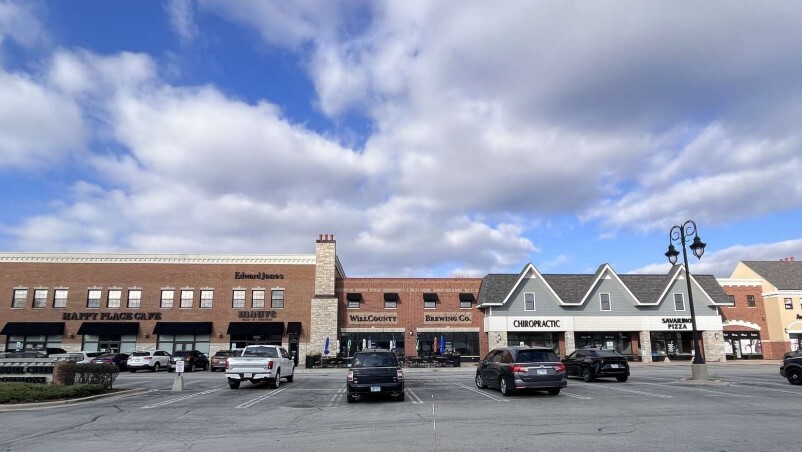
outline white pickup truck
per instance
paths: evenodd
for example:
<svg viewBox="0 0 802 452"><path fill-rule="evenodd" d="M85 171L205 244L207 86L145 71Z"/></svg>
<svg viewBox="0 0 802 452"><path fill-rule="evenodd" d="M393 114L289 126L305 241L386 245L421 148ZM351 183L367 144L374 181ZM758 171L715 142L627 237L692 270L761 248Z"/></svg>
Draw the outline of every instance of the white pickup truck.
<svg viewBox="0 0 802 452"><path fill-rule="evenodd" d="M237 389L242 381L246 380L254 383L269 382L272 388L278 388L280 384L280 379L285 378L288 382L292 382L294 377L294 362L283 347L272 345L251 345L245 347L240 355L228 357L226 364L225 372L230 389Z"/></svg>

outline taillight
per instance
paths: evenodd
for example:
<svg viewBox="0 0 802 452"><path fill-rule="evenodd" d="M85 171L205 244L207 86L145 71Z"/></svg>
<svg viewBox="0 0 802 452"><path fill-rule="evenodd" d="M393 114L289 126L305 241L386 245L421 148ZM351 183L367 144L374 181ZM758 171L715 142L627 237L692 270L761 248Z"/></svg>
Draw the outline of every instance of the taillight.
<svg viewBox="0 0 802 452"><path fill-rule="evenodd" d="M142 359L149 360L153 358L149 356L148 356L146 357L145 357Z"/></svg>
<svg viewBox="0 0 802 452"><path fill-rule="evenodd" d="M274 362L271 360L272 361L268 361L267 366L266 368L268 369L272 369L273 367Z"/></svg>
<svg viewBox="0 0 802 452"><path fill-rule="evenodd" d="M230 364L228 359L226 359L225 368L228 369L230 368Z"/></svg>
<svg viewBox="0 0 802 452"><path fill-rule="evenodd" d="M519 365L512 365L511 367L511 371L514 373L519 373L526 372L528 371L528 367Z"/></svg>
<svg viewBox="0 0 802 452"><path fill-rule="evenodd" d="M555 370L558 372L565 372L565 366L563 363L559 363L555 365Z"/></svg>
<svg viewBox="0 0 802 452"><path fill-rule="evenodd" d="M397 372L397 379L400 380L398 381L403 380L404 376L403 375L403 371L400 369L398 369Z"/></svg>
<svg viewBox="0 0 802 452"><path fill-rule="evenodd" d="M354 376L353 371L351 370L349 370L347 377L347 381L349 382L353 382Z"/></svg>

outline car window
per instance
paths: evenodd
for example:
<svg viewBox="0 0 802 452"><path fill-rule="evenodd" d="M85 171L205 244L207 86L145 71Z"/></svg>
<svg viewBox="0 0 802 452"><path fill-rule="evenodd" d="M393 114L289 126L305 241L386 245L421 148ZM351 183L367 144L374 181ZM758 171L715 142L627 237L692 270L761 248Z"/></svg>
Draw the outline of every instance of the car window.
<svg viewBox="0 0 802 452"><path fill-rule="evenodd" d="M491 358L491 362L497 363L502 361L502 358L503 352L499 351L496 351Z"/></svg>
<svg viewBox="0 0 802 452"><path fill-rule="evenodd" d="M353 367L397 367L398 365L397 357L391 353L362 353L355 356L353 364Z"/></svg>
<svg viewBox="0 0 802 452"><path fill-rule="evenodd" d="M567 359L572 359L576 357L577 356L577 352L575 352L577 351L573 352L567 356Z"/></svg>
<svg viewBox="0 0 802 452"><path fill-rule="evenodd" d="M174 352L173 356L182 356L191 355L193 354L189 351L182 350Z"/></svg>
<svg viewBox="0 0 802 452"><path fill-rule="evenodd" d="M522 350L518 353L516 362L520 363L539 362L554 362L560 360L554 353L550 351L532 350Z"/></svg>
<svg viewBox="0 0 802 452"><path fill-rule="evenodd" d="M249 356L254 357L278 357L278 353L274 347L252 347L244 350L242 356L245 357Z"/></svg>
<svg viewBox="0 0 802 452"><path fill-rule="evenodd" d="M591 356L600 357L618 357L622 356L618 353L612 350L593 350L595 351L590 351Z"/></svg>
<svg viewBox="0 0 802 452"><path fill-rule="evenodd" d="M133 351L132 356L150 356L150 352L134 352Z"/></svg>
<svg viewBox="0 0 802 452"><path fill-rule="evenodd" d="M491 361L493 356L495 353L495 351L492 351L486 355L484 359L486 361Z"/></svg>

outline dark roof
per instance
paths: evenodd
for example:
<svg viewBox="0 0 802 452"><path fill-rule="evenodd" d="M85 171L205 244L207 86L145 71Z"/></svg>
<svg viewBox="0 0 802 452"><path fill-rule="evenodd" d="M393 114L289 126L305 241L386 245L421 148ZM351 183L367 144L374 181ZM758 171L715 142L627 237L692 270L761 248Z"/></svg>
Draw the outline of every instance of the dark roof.
<svg viewBox="0 0 802 452"><path fill-rule="evenodd" d="M753 270L779 290L797 290L802 288L802 261L743 261L743 263Z"/></svg>
<svg viewBox="0 0 802 452"><path fill-rule="evenodd" d="M591 285L596 279L598 275L562 274L551 274L542 276L560 298L563 302L571 304L579 304Z"/></svg>
<svg viewBox="0 0 802 452"><path fill-rule="evenodd" d="M668 278L664 275L624 274L626 275L618 275L624 284L637 299L640 303L656 303L668 284Z"/></svg>
<svg viewBox="0 0 802 452"><path fill-rule="evenodd" d="M732 303L717 280L714 275L692 275L693 277L716 304L730 304Z"/></svg>
<svg viewBox="0 0 802 452"><path fill-rule="evenodd" d="M501 302L509 293L512 290L520 276L517 274L489 274L483 278L479 293L479 297L477 305L481 307L484 303L495 302Z"/></svg>

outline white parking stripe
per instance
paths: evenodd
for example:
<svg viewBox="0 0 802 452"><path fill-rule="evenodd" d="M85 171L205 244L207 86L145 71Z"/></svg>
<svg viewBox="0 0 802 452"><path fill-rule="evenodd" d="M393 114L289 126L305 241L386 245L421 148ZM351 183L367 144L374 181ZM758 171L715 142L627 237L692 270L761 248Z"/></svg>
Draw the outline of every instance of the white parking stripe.
<svg viewBox="0 0 802 452"><path fill-rule="evenodd" d="M730 386L734 386L764 391L778 392L796 395L798 396L802 396L802 393L793 391L774 389L762 387L756 387L749 384L744 384L734 383Z"/></svg>
<svg viewBox="0 0 802 452"><path fill-rule="evenodd" d="M201 392L171 399L157 403L142 407L143 409L147 409L159 407L174 403L180 401L190 399L198 396L212 393L221 390L221 388L217 388L219 389L214 389Z"/></svg>
<svg viewBox="0 0 802 452"><path fill-rule="evenodd" d="M271 397L285 390L283 388L275 390L271 391L268 393L250 400L239 405L234 408L238 409L243 408L248 408L261 401L265 400L270 397Z"/></svg>
<svg viewBox="0 0 802 452"><path fill-rule="evenodd" d="M652 397L665 398L672 398L674 396L651 393L648 392L621 388L603 384L601 385L595 385L594 389L596 388L613 390L617 391L630 393L648 396Z"/></svg>
<svg viewBox="0 0 802 452"><path fill-rule="evenodd" d="M424 402L410 389L406 388L405 391L412 399L412 403L415 404L423 404Z"/></svg>
<svg viewBox="0 0 802 452"><path fill-rule="evenodd" d="M489 398L496 401L509 402L509 400L492 395L484 392L478 389L459 383L455 383L456 386L466 389L470 391L481 395Z"/></svg>
<svg viewBox="0 0 802 452"><path fill-rule="evenodd" d="M329 402L328 407L334 406L335 404L341 400L342 396L346 391L346 384L344 384L339 388L338 388L336 392L332 397Z"/></svg>
<svg viewBox="0 0 802 452"><path fill-rule="evenodd" d="M719 396L735 397L750 398L754 396L732 393L716 391L701 388L693 386L679 385L669 385L658 383L639 382L638 384L646 385L663 386L670 388L670 389L679 388L702 392Z"/></svg>
<svg viewBox="0 0 802 452"><path fill-rule="evenodd" d="M592 397L584 396L576 394L564 392L560 393L566 396L584 400L592 400Z"/></svg>

